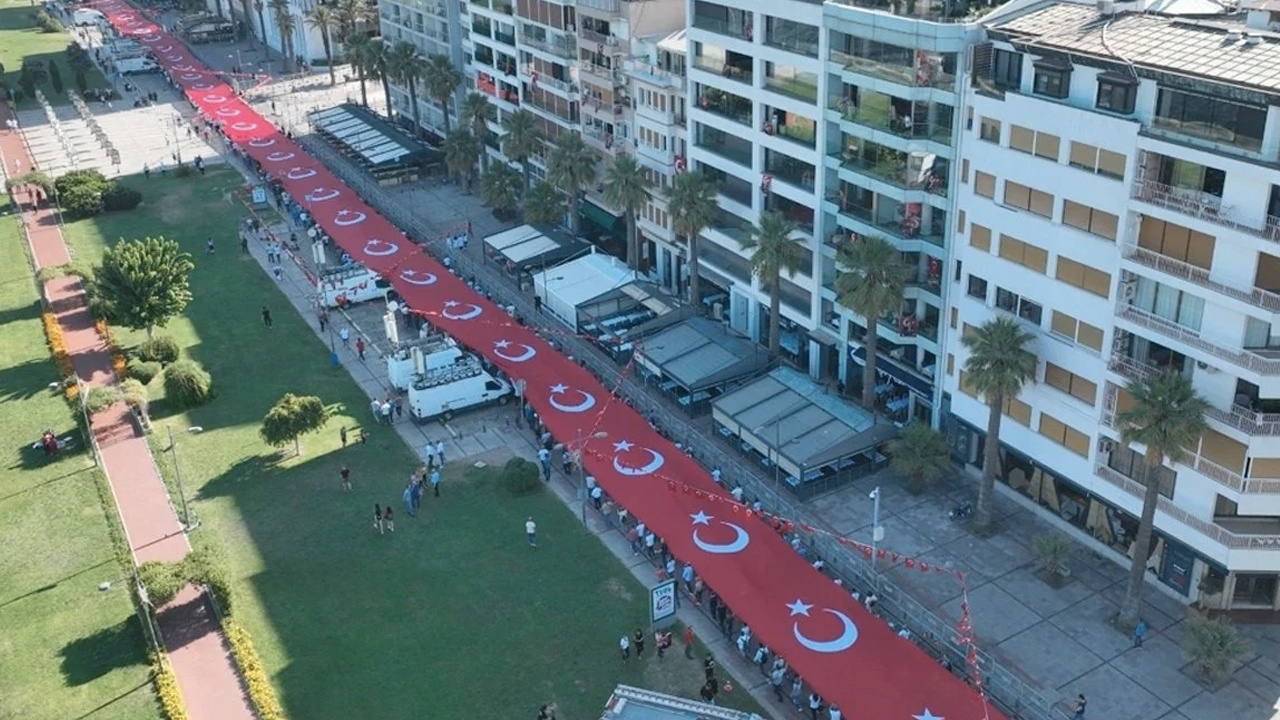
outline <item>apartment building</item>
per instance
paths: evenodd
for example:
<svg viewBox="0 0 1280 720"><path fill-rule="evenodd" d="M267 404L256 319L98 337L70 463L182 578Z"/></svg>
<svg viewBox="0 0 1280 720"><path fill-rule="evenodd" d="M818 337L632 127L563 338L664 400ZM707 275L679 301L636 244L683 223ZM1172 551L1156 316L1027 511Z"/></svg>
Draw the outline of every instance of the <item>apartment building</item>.
<svg viewBox="0 0 1280 720"><path fill-rule="evenodd" d="M377 3L382 37L389 42L408 42L417 48L422 57L440 54L451 58L456 64L462 61L461 35L450 30L460 26L460 12L458 4L439 0L388 0ZM434 128L443 128L443 115L439 104L424 93L420 82L417 94L419 116L423 125ZM391 101L398 114L406 119L414 117L410 98L406 88L393 84ZM449 111L456 114L456 106Z"/></svg>
<svg viewBox="0 0 1280 720"><path fill-rule="evenodd" d="M1003 408L1001 481L1125 556L1135 535L1143 488L1137 480L1141 454L1121 441L1114 416L1131 402L1125 383L1167 368L1186 374L1211 405L1208 434L1161 472L1161 499L1149 567L1163 585L1189 600L1203 599L1233 608L1280 608L1280 331L1280 169L1280 38L1274 32L1280 13L1259 8L1206 20L1126 11L1123 6L1042 3L1005 13L987 27L987 40L970 50L972 76L963 89L958 206L948 221L954 226L953 259L944 279L950 298L943 381L947 429L954 448L971 463L980 461L987 409L966 384L962 335L995 315L1015 318L1036 336L1037 378Z"/></svg>
<svg viewBox="0 0 1280 720"><path fill-rule="evenodd" d="M255 10L247 18L244 13L245 5L241 0L206 0L206 6L210 12L222 15L249 28L253 35L277 52L284 52L284 42L274 18L274 14L266 0L262 2L262 11ZM309 63L322 62L326 59L321 32L308 23L307 15L319 4L319 0L289 0L290 12L294 19L292 36L294 54ZM250 8L257 8L252 2Z"/></svg>

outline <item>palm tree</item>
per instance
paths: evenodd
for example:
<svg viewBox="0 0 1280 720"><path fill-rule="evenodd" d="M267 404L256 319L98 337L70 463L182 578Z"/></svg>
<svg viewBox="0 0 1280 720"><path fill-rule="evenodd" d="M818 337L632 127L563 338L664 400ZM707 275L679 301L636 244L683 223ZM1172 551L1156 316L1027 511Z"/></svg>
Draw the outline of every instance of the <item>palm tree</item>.
<svg viewBox="0 0 1280 720"><path fill-rule="evenodd" d="M899 437L889 447L891 458L890 468L895 474L905 477L908 491L915 493L921 492L944 474L951 468L950 449L945 436L924 423L914 422L902 430Z"/></svg>
<svg viewBox="0 0 1280 720"><path fill-rule="evenodd" d="M508 115L501 123L505 133L502 139L502 149L507 158L521 164L522 168L524 193L528 193L530 189L530 174L531 170L530 159L541 151L545 139L536 119L528 110L519 110Z"/></svg>
<svg viewBox="0 0 1280 720"><path fill-rule="evenodd" d="M443 146L446 164L451 172L465 178L467 190L471 187L473 169L475 165L479 142L467 128L459 128L444 139Z"/></svg>
<svg viewBox="0 0 1280 720"><path fill-rule="evenodd" d="M386 74L393 80L407 87L410 100L413 123L413 131L415 138L421 134L420 113L416 93L418 80L422 77L425 65L415 46L407 41L399 41L392 45L387 58Z"/></svg>
<svg viewBox="0 0 1280 720"><path fill-rule="evenodd" d="M478 151L478 160L482 170L488 167L486 148L486 142L490 136L490 132L488 123L496 118L496 109L483 93L472 92L465 97L460 107L459 118L460 125L468 127L479 142Z"/></svg>
<svg viewBox="0 0 1280 720"><path fill-rule="evenodd" d="M982 324L973 332L962 337L962 343L971 352L964 368L967 382L974 391L981 395L989 408L989 414L983 461L983 472L974 520L977 529L989 529L993 519L994 485L1000 462L1000 447L999 438L1002 415L1006 401L1016 398L1023 386L1035 376L1037 357L1025 347L1035 337L1010 317L998 317Z"/></svg>
<svg viewBox="0 0 1280 720"><path fill-rule="evenodd" d="M525 195L524 202L524 219L526 223L553 225L559 223L564 213L564 199L559 189L546 181L537 182Z"/></svg>
<svg viewBox="0 0 1280 720"><path fill-rule="evenodd" d="M357 72L361 95L361 105L368 108L366 84L366 69L376 68L375 54L378 52L375 43L365 35L352 35L344 42L345 50L349 60Z"/></svg>
<svg viewBox="0 0 1280 720"><path fill-rule="evenodd" d="M241 6L244 17L244 26L251 42L256 45L257 41L253 31L253 25L252 18L255 4L254 0L241 0Z"/></svg>
<svg viewBox="0 0 1280 720"><path fill-rule="evenodd" d="M623 210L626 218L627 226L627 265L634 269L639 269L640 255L636 226L638 213L648 202L648 191L651 185L645 170L630 154L620 152L606 168L604 180L604 197L610 204Z"/></svg>
<svg viewBox="0 0 1280 720"><path fill-rule="evenodd" d="M580 207L583 189L592 183L596 177L595 154L584 142L579 132L564 132L559 135L552 147L547 160L547 179L566 193L570 215L569 224L571 232L576 236L580 233Z"/></svg>
<svg viewBox="0 0 1280 720"><path fill-rule="evenodd" d="M446 136L450 134L451 128L449 117L449 101L463 80L463 76L453 65L449 57L442 54L433 54L427 60L424 66L423 75L426 93L440 105L443 117L443 129Z"/></svg>
<svg viewBox="0 0 1280 720"><path fill-rule="evenodd" d="M868 236L856 242L842 246L839 250L837 264L840 269L836 279L835 288L839 302L863 317L866 329L864 335L865 365L863 377L862 404L869 409L875 408L875 386L879 319L901 304L909 271L896 248L882 237Z"/></svg>
<svg viewBox="0 0 1280 720"><path fill-rule="evenodd" d="M380 80L384 91L384 99L386 103L387 118L392 119L394 115L391 99L390 83L392 79L389 69L390 67L392 46L383 38L374 38L371 42L371 47L369 60L370 64L366 70L372 76Z"/></svg>
<svg viewBox="0 0 1280 720"><path fill-rule="evenodd" d="M1145 486L1142 514L1134 542L1127 590L1119 611L1118 624L1131 628L1138 620L1145 573L1152 540L1154 517L1160 498L1160 472L1166 458L1182 456L1184 448L1195 447L1201 436L1208 430L1205 415L1210 406L1195 390L1187 376L1176 372L1165 372L1139 381L1131 381L1126 389L1134 404L1116 414L1116 424L1126 445L1134 443L1145 446L1140 480Z"/></svg>
<svg viewBox="0 0 1280 720"><path fill-rule="evenodd" d="M296 28L296 22L292 14L292 10L288 0L270 0L270 4L273 20L277 26L277 30L281 40L281 52L284 58L283 63L288 72L294 68L295 55L294 48L294 32Z"/></svg>
<svg viewBox="0 0 1280 720"><path fill-rule="evenodd" d="M522 192L521 177L519 173L505 163L499 162L493 162L482 176L480 189L482 201L487 205L497 211L500 217L505 217L519 206Z"/></svg>
<svg viewBox="0 0 1280 720"><path fill-rule="evenodd" d="M335 11L327 5L317 4L306 16L307 24L320 32L324 51L331 81L331 86L336 86L336 75L331 34L331 29L335 22Z"/></svg>
<svg viewBox="0 0 1280 720"><path fill-rule="evenodd" d="M254 8L255 8L258 20L259 30L263 44L266 45L266 38L264 10L265 6L263 0L254 0Z"/></svg>
<svg viewBox="0 0 1280 720"><path fill-rule="evenodd" d="M335 7L335 18L339 31L339 38L344 44L358 35L363 35L359 32L361 23L368 21L376 15L365 0L339 0Z"/></svg>
<svg viewBox="0 0 1280 720"><path fill-rule="evenodd" d="M719 210L717 198L718 188L709 177L699 171L681 173L675 177L668 198L668 210L676 233L686 238L688 245L688 265L690 278L689 291L689 301L695 309L700 308L698 236L715 218Z"/></svg>
<svg viewBox="0 0 1280 720"><path fill-rule="evenodd" d="M772 354L778 352L780 341L780 328L781 276L784 271L792 278L800 268L805 255L803 244L791 236L797 227L784 216L774 211L767 211L761 214L758 226L752 229L750 236L740 241L741 249L751 252L751 265L753 274L769 287L770 308L769 317L769 349Z"/></svg>

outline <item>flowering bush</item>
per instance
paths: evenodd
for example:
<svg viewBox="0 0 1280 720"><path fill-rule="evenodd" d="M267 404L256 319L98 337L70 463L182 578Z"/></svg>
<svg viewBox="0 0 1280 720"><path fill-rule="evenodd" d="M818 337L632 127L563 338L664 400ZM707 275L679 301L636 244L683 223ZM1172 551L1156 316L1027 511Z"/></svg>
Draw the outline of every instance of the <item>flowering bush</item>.
<svg viewBox="0 0 1280 720"><path fill-rule="evenodd" d="M157 696L165 716L169 720L189 720L189 716L175 678L164 655L157 651L152 651L151 658L153 669L153 678Z"/></svg>
<svg viewBox="0 0 1280 720"><path fill-rule="evenodd" d="M49 312L43 312L42 318L47 340L59 373L64 381L64 391L68 400L74 400L78 398L79 392L78 382L74 382L75 372L66 344L62 330L55 316Z"/></svg>
<svg viewBox="0 0 1280 720"><path fill-rule="evenodd" d="M269 676L257 654L248 631L233 620L228 619L223 622L223 629L231 648L232 654L248 689L250 698L261 720L285 720L286 716L271 684Z"/></svg>

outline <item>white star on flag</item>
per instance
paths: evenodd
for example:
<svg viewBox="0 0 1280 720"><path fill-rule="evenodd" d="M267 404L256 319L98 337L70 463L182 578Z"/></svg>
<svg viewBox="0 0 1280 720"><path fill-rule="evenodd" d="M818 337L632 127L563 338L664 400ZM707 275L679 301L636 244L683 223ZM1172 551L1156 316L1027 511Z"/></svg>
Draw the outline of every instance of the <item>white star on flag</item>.
<svg viewBox="0 0 1280 720"><path fill-rule="evenodd" d="M444 303L444 307L454 307L460 304L457 300L449 300Z"/></svg>
<svg viewBox="0 0 1280 720"><path fill-rule="evenodd" d="M785 605L790 609L790 616L803 615L807 617L809 616L809 611L814 605L804 603L801 599L798 599L794 602Z"/></svg>
<svg viewBox="0 0 1280 720"><path fill-rule="evenodd" d="M930 710L926 708L922 714L912 716L916 720L946 720L943 717L932 714Z"/></svg>
<svg viewBox="0 0 1280 720"><path fill-rule="evenodd" d="M708 516L705 512L700 510L697 514L690 515L694 525L708 525L713 516Z"/></svg>
<svg viewBox="0 0 1280 720"><path fill-rule="evenodd" d="M510 344L510 342L506 340L502 340L495 342L495 348L502 349L507 348Z"/></svg>
<svg viewBox="0 0 1280 720"><path fill-rule="evenodd" d="M626 440L622 440L613 444L613 447L617 453L618 452L629 451L635 445Z"/></svg>
<svg viewBox="0 0 1280 720"><path fill-rule="evenodd" d="M559 383L550 387L551 393L561 393L565 392L569 387L562 383Z"/></svg>

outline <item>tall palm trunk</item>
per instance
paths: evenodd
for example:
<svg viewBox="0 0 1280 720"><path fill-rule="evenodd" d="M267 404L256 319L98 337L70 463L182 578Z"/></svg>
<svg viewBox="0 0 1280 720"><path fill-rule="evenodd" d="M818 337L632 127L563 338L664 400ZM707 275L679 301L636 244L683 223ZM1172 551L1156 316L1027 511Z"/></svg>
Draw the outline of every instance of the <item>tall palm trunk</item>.
<svg viewBox="0 0 1280 720"><path fill-rule="evenodd" d="M523 191L525 196L527 196L530 188L531 174L531 158L527 157L520 161L521 162L523 185Z"/></svg>
<svg viewBox="0 0 1280 720"><path fill-rule="evenodd" d="M570 230L575 237L579 235L580 231L580 215L581 193L581 189L574 189L569 198L568 208L570 213L569 224Z"/></svg>
<svg viewBox="0 0 1280 720"><path fill-rule="evenodd" d="M331 87L336 86L336 74L332 49L332 43L328 25L324 25L321 29L323 47L325 54L330 77Z"/></svg>
<svg viewBox="0 0 1280 720"><path fill-rule="evenodd" d="M696 312L701 312L700 284L698 271L699 267L699 252L696 241L697 233L690 235L688 246L689 250L688 264L690 277L689 284L689 301Z"/></svg>
<svg viewBox="0 0 1280 720"><path fill-rule="evenodd" d="M356 62L355 67L360 88L361 100L361 105L367 109L368 106L366 83L366 79L363 62Z"/></svg>
<svg viewBox="0 0 1280 720"><path fill-rule="evenodd" d="M993 521L994 489L996 476L1000 462L999 447L999 437L1004 401L1003 394L996 394L988 397L989 411L983 461L983 472L975 511L974 522L978 528L988 528Z"/></svg>
<svg viewBox="0 0 1280 720"><path fill-rule="evenodd" d="M451 125L448 111L447 98L437 98L442 111L443 123L443 128L445 136L448 136L451 132Z"/></svg>
<svg viewBox="0 0 1280 720"><path fill-rule="evenodd" d="M1143 480L1145 487L1142 513L1134 543L1128 588L1119 612L1118 623L1125 627L1135 625L1139 617L1144 578L1153 535L1154 517L1160 499L1160 485L1156 470L1163 465L1163 458L1148 446L1142 466Z"/></svg>
<svg viewBox="0 0 1280 720"><path fill-rule="evenodd" d="M874 410L876 399L875 393L878 338L878 326L874 320L868 318L867 327L864 333L864 349L865 353L862 389L862 405L869 410Z"/></svg>
<svg viewBox="0 0 1280 720"><path fill-rule="evenodd" d="M777 353L780 346L780 302L781 298L780 285L781 278L779 272L773 272L771 280L770 295L770 314L768 332L769 352Z"/></svg>
<svg viewBox="0 0 1280 720"><path fill-rule="evenodd" d="M410 97L412 115L414 123L413 134L415 138L420 137L420 113L416 97L416 82L413 78L409 78L407 83Z"/></svg>
<svg viewBox="0 0 1280 720"><path fill-rule="evenodd" d="M384 71L382 74L381 81L383 87L386 104L387 107L388 119L393 119L394 115L393 110L393 106L391 100L390 84L389 79Z"/></svg>
<svg viewBox="0 0 1280 720"><path fill-rule="evenodd" d="M630 268L634 269L638 269L640 256L637 233L636 220L636 213L633 211L627 211L625 215L627 226L626 230L627 234L627 263Z"/></svg>

